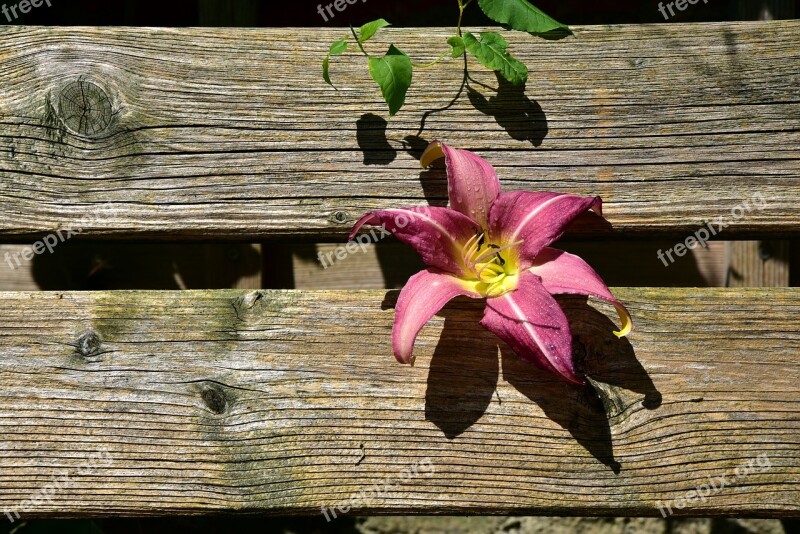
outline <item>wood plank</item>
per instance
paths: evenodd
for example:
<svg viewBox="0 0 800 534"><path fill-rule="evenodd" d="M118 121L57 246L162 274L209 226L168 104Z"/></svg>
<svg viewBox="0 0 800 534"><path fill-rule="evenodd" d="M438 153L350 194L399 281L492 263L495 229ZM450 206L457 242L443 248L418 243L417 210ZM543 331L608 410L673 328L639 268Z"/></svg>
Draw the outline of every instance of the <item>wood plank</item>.
<svg viewBox="0 0 800 534"><path fill-rule="evenodd" d="M17 267L13 260L9 263L3 259L7 254L12 256L16 253L21 254L25 246L21 245L0 245L0 291L17 291L36 290L40 288L35 279L31 266L26 266L23 268Z"/></svg>
<svg viewBox="0 0 800 534"><path fill-rule="evenodd" d="M601 394L564 385L524 364L476 324L481 314L480 302L456 300L424 329L417 343L418 367L402 367L391 357L390 336L396 292L211 291L182 292L0 293L0 381L0 510L11 510L66 472L70 483L21 517L191 514L214 512L261 512L269 514L316 514L386 480L392 484L384 498L360 506L354 514L473 514L490 513L659 515L659 503L672 503L712 477L734 477L737 467L762 455L763 466L675 514L698 516L796 516L800 507L800 414L798 344L800 340L800 289L769 289L616 289L616 293L631 308L636 326L629 340L615 340L608 316L572 297L562 302L575 327L577 355ZM86 467L89 456L106 450L108 460ZM418 473L403 483L403 470L417 465Z"/></svg>
<svg viewBox="0 0 800 534"><path fill-rule="evenodd" d="M774 286L785 287L790 285L790 242L770 240L761 242L745 241L728 242L727 247L728 264L725 285L733 287L765 287ZM739 15L749 19L769 20L794 18L795 0L762 0L758 2L738 0Z"/></svg>
<svg viewBox="0 0 800 534"><path fill-rule="evenodd" d="M782 240L767 240L763 241L739 241L727 243L729 258L725 285L732 287L788 287L790 283L790 242Z"/></svg>
<svg viewBox="0 0 800 534"><path fill-rule="evenodd" d="M702 221L728 215L732 209L758 191L770 200L768 207L731 220L725 232L730 238L796 236L800 230L800 99L799 95L800 20L720 24L576 27L575 37L555 42L517 34L510 36L514 53L536 69L525 92L504 85L497 92L478 85L498 86L494 76L472 63L473 84L447 111L425 114L446 105L458 93L463 64L451 60L437 70L419 71L406 108L386 126L384 105L359 56L341 58L331 71L340 90L335 92L320 79L320 60L330 42L344 35L343 29L187 29L3 27L0 31L0 105L3 127L0 155L0 237L17 241L76 224L88 211L110 203L113 208L83 225L85 235L109 238L253 239L285 237L342 239L355 218L368 209L401 205L445 204L446 188L442 170L421 173L415 161L421 147L435 137L479 152L498 167L505 189L552 190L603 195L613 230L582 230L574 235L684 235L695 231ZM439 54L449 29L391 29L369 46L376 54L391 40L420 61ZM88 93L93 104L91 117L66 113Z"/></svg>

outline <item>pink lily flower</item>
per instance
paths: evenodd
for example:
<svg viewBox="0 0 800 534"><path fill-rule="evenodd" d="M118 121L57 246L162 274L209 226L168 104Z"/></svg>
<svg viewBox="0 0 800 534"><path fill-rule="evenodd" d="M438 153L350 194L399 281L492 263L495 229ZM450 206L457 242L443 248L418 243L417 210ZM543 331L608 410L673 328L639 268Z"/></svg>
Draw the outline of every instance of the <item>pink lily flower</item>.
<svg viewBox="0 0 800 534"><path fill-rule="evenodd" d="M631 316L623 304L614 297L597 273L579 257L548 246L561 237L570 223L589 209L602 216L602 198L557 193L516 191L502 193L496 171L489 163L472 152L452 148L435 141L424 151L420 162L424 168L443 156L446 162L450 208L434 207L377 210L364 215L354 225L350 239L365 225L381 226L419 253L428 268L411 277L398 298L393 329L393 352L400 363L414 365L413 347L419 331L448 302L459 295L486 300L484 316L480 324L503 340L523 359L572 383L584 384L576 374L572 354L572 336L566 316L552 294L573 294L593 296L613 304L624 326L614 334L621 338L632 330Z"/></svg>

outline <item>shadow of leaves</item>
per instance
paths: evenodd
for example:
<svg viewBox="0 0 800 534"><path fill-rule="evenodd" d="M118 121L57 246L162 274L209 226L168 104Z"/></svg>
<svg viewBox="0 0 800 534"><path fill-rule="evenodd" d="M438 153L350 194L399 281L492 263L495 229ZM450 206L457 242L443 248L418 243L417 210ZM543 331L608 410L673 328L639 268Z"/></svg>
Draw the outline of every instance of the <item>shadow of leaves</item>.
<svg viewBox="0 0 800 534"><path fill-rule="evenodd" d="M470 101L475 108L484 114L493 117L498 124L505 129L511 138L520 141L526 141L537 147L541 145L549 130L545 113L539 103L529 98L526 94L526 85L510 83L497 73L498 86L496 90L482 84L477 84L495 95L487 97L471 84L467 85L467 94Z"/></svg>

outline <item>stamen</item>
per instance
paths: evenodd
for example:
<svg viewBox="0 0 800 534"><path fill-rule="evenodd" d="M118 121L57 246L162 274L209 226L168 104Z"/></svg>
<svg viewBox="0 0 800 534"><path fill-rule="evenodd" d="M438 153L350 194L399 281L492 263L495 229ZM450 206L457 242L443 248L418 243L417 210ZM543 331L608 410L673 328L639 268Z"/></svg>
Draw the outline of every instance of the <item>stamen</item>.
<svg viewBox="0 0 800 534"><path fill-rule="evenodd" d="M520 240L518 241L499 248L491 250L475 259L474 262L476 264L484 261L496 253L500 254L499 253L512 247L522 244L525 240Z"/></svg>
<svg viewBox="0 0 800 534"><path fill-rule="evenodd" d="M465 266L471 262L469 260L472 254L469 251L474 241L478 239L478 234L476 234L467 241L462 250L462 260Z"/></svg>
<svg viewBox="0 0 800 534"><path fill-rule="evenodd" d="M503 279L506 273L503 267L493 262L489 262L480 266L480 270L478 273L479 280L489 284L497 282ZM488 276L484 276L484 272L489 271Z"/></svg>
<svg viewBox="0 0 800 534"><path fill-rule="evenodd" d="M469 266L474 273L476 262L473 258L480 249L478 242L481 238L482 239L484 234L473 236L476 240L468 249L465 253L464 263ZM470 243L472 240L470 238Z"/></svg>

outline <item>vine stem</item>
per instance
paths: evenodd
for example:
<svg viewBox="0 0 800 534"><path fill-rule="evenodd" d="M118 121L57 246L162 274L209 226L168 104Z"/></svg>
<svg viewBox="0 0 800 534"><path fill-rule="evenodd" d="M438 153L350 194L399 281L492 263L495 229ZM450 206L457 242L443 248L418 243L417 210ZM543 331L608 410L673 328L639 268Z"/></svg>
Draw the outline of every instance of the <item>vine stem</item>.
<svg viewBox="0 0 800 534"><path fill-rule="evenodd" d="M457 27L457 34L462 37L462 29L461 29L463 17L464 10L471 4L472 0L468 0L464 3L463 0L457 0L459 7L459 15Z"/></svg>
<svg viewBox="0 0 800 534"><path fill-rule="evenodd" d="M352 34L359 48L364 55L368 58L370 57L368 53L367 53L357 35L353 26L351 24L350 29Z"/></svg>
<svg viewBox="0 0 800 534"><path fill-rule="evenodd" d="M412 62L412 67L420 69L426 69L430 68L434 66L443 60L451 51L446 51L436 59L430 63L419 65L421 64L416 64Z"/></svg>

